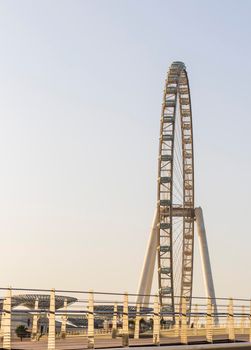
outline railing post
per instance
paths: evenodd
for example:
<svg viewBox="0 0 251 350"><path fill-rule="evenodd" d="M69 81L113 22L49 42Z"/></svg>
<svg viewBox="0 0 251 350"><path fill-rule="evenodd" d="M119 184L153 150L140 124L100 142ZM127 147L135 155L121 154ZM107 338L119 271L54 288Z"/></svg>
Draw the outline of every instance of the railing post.
<svg viewBox="0 0 251 350"><path fill-rule="evenodd" d="M228 312L228 337L230 341L235 341L235 336L234 323L233 306L233 299L231 298L229 299Z"/></svg>
<svg viewBox="0 0 251 350"><path fill-rule="evenodd" d="M103 323L103 331L106 333L108 333L108 321L106 318Z"/></svg>
<svg viewBox="0 0 251 350"><path fill-rule="evenodd" d="M33 341L37 340L38 326L38 313L39 301L37 297L35 300L34 310L34 314L32 320L32 329L31 340Z"/></svg>
<svg viewBox="0 0 251 350"><path fill-rule="evenodd" d="M208 298L207 305L206 325L206 339L208 343L212 343L213 342L213 338L212 321L212 302L210 298Z"/></svg>
<svg viewBox="0 0 251 350"><path fill-rule="evenodd" d="M88 339L88 343L87 345L88 349L93 349L94 347L94 298L93 291L91 291L89 292L88 305L88 329L87 333Z"/></svg>
<svg viewBox="0 0 251 350"><path fill-rule="evenodd" d="M134 335L134 339L139 339L139 331L140 315L140 304L137 304L136 307L135 323Z"/></svg>
<svg viewBox="0 0 251 350"><path fill-rule="evenodd" d="M199 334L198 333L199 316L198 313L198 306L196 303L195 307L194 312L195 313L193 318L194 334L195 335Z"/></svg>
<svg viewBox="0 0 251 350"><path fill-rule="evenodd" d="M251 302L250 300L250 304L249 317L249 342L251 342Z"/></svg>
<svg viewBox="0 0 251 350"><path fill-rule="evenodd" d="M55 329L55 290L53 289L51 290L50 299L50 305L48 317L49 319L49 325L48 342L48 350L55 350L55 336L56 338Z"/></svg>
<svg viewBox="0 0 251 350"><path fill-rule="evenodd" d="M4 299L3 306L2 326L3 332L3 349L10 350L11 348L11 314L12 304L12 291L10 287L7 292L6 298Z"/></svg>
<svg viewBox="0 0 251 350"><path fill-rule="evenodd" d="M128 347L129 345L129 338L128 321L128 295L126 292L124 295L123 311L123 315L122 322L123 322L122 329L122 347Z"/></svg>
<svg viewBox="0 0 251 350"><path fill-rule="evenodd" d="M115 339L117 335L117 303L115 303L114 306L113 314L112 325L112 338Z"/></svg>
<svg viewBox="0 0 251 350"><path fill-rule="evenodd" d="M157 294L154 299L154 310L153 327L153 341L154 345L160 345L160 310L159 297Z"/></svg>
<svg viewBox="0 0 251 350"><path fill-rule="evenodd" d="M67 300L65 297L64 302L64 314L62 316L61 332L60 336L64 339L66 336L66 332L67 316Z"/></svg>
<svg viewBox="0 0 251 350"><path fill-rule="evenodd" d="M245 312L245 306L242 306L242 313L240 323L240 328L241 334L244 334L245 324L245 317L246 319Z"/></svg>
<svg viewBox="0 0 251 350"><path fill-rule="evenodd" d="M182 297L181 314L181 342L182 344L186 344L188 343L187 334L187 311L186 298L184 297Z"/></svg>
<svg viewBox="0 0 251 350"><path fill-rule="evenodd" d="M175 326L174 333L175 337L179 337L180 333L180 315L179 311L180 311L178 308L178 312L176 307L175 318Z"/></svg>

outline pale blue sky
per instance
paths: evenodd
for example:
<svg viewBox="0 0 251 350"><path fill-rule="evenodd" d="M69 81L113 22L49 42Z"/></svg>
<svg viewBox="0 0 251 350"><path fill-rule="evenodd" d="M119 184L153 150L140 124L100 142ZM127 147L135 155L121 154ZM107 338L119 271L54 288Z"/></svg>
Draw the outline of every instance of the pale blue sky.
<svg viewBox="0 0 251 350"><path fill-rule="evenodd" d="M193 108L196 164L196 203L204 208L217 295L250 296L250 254L251 140L250 136L251 124L249 98L251 91L251 23L251 3L247 1L182 1L100 0L36 1L0 0L0 165L1 286L13 286L130 291L136 290L156 200L157 157L160 111L165 74L173 60L185 61L190 78ZM196 257L195 292L202 295L201 275Z"/></svg>

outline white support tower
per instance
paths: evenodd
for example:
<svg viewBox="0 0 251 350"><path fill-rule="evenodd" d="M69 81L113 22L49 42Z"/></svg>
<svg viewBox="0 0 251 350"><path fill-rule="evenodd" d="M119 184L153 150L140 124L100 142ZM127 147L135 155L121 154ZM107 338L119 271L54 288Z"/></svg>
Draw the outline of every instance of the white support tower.
<svg viewBox="0 0 251 350"><path fill-rule="evenodd" d="M154 214L150 235L146 252L142 271L138 291L138 296L137 303L141 305L148 306L149 302L149 296L151 292L156 258L157 248L158 243L157 234L157 208Z"/></svg>
<svg viewBox="0 0 251 350"><path fill-rule="evenodd" d="M215 314L217 314L217 307L215 293L214 285L211 267L210 260L209 251L208 247L205 227L202 208L198 207L199 208L195 208L195 217L197 225L198 237L200 254L203 274L204 283L206 294L207 297L211 299L212 304L214 311ZM218 315L213 318L215 319L215 323L218 324Z"/></svg>
<svg viewBox="0 0 251 350"><path fill-rule="evenodd" d="M138 291L139 296L136 302L147 307L149 303L149 296L151 292L153 277L158 246L157 227L157 211L156 209L154 216L148 244L145 257L141 276ZM202 209L200 207L194 209L195 218L197 225L199 248L201 260L203 276L206 296L212 300L212 305L214 309L214 313L217 314L217 309L214 286L209 253L204 222ZM218 325L218 317L214 316L215 322Z"/></svg>

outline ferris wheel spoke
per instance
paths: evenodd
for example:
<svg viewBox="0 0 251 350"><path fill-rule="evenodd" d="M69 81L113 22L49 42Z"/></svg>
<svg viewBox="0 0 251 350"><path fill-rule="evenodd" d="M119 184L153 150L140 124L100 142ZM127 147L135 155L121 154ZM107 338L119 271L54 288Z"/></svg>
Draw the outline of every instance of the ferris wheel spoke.
<svg viewBox="0 0 251 350"><path fill-rule="evenodd" d="M174 159L174 163L173 166L176 171L178 176L179 176L182 181L183 178L183 173L181 169L181 167L177 161L176 163Z"/></svg>
<svg viewBox="0 0 251 350"><path fill-rule="evenodd" d="M182 180L184 176L181 164L180 165L180 161L176 160L176 158L174 158L174 163L173 165L175 169L176 169L179 174L179 175L181 178Z"/></svg>
<svg viewBox="0 0 251 350"><path fill-rule="evenodd" d="M177 247L176 250L174 253L174 261L178 258L179 254L179 251L182 245L183 241L181 238L179 241L178 249Z"/></svg>
<svg viewBox="0 0 251 350"><path fill-rule="evenodd" d="M180 184L179 187L178 187L175 181L173 184L174 189L178 192L181 198L183 199L183 183L182 186Z"/></svg>
<svg viewBox="0 0 251 350"><path fill-rule="evenodd" d="M183 176L179 168L178 169L175 163L174 166L174 180L176 180L176 182L173 183L176 183L177 181L178 179L178 183L182 188L181 184L182 185L183 180Z"/></svg>
<svg viewBox="0 0 251 350"><path fill-rule="evenodd" d="M174 246L176 242L177 242L181 235L183 235L183 226L182 228L183 224L183 221L178 228L178 229L182 229L181 230L177 236L176 234L176 237L173 243L173 247Z"/></svg>

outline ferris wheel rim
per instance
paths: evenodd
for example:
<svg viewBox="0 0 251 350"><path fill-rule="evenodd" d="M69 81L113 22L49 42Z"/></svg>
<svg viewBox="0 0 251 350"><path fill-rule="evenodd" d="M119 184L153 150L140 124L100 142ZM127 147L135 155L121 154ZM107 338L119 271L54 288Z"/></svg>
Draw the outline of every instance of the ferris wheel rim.
<svg viewBox="0 0 251 350"><path fill-rule="evenodd" d="M183 242L182 251L182 263L181 284L180 297L184 296L191 299L192 291L194 244L194 166L193 133L192 114L190 90L188 77L185 65L181 62L173 62L168 72L164 91L161 118L160 134L158 172L158 279L160 300L162 307L166 307L170 311L175 311L174 295L173 246L173 216L178 214L179 209L183 219L183 227L182 238ZM174 185L174 167L175 135L177 120L177 108L180 108L180 123L182 138L182 164L183 186L183 204L181 208L176 208L173 201Z"/></svg>

